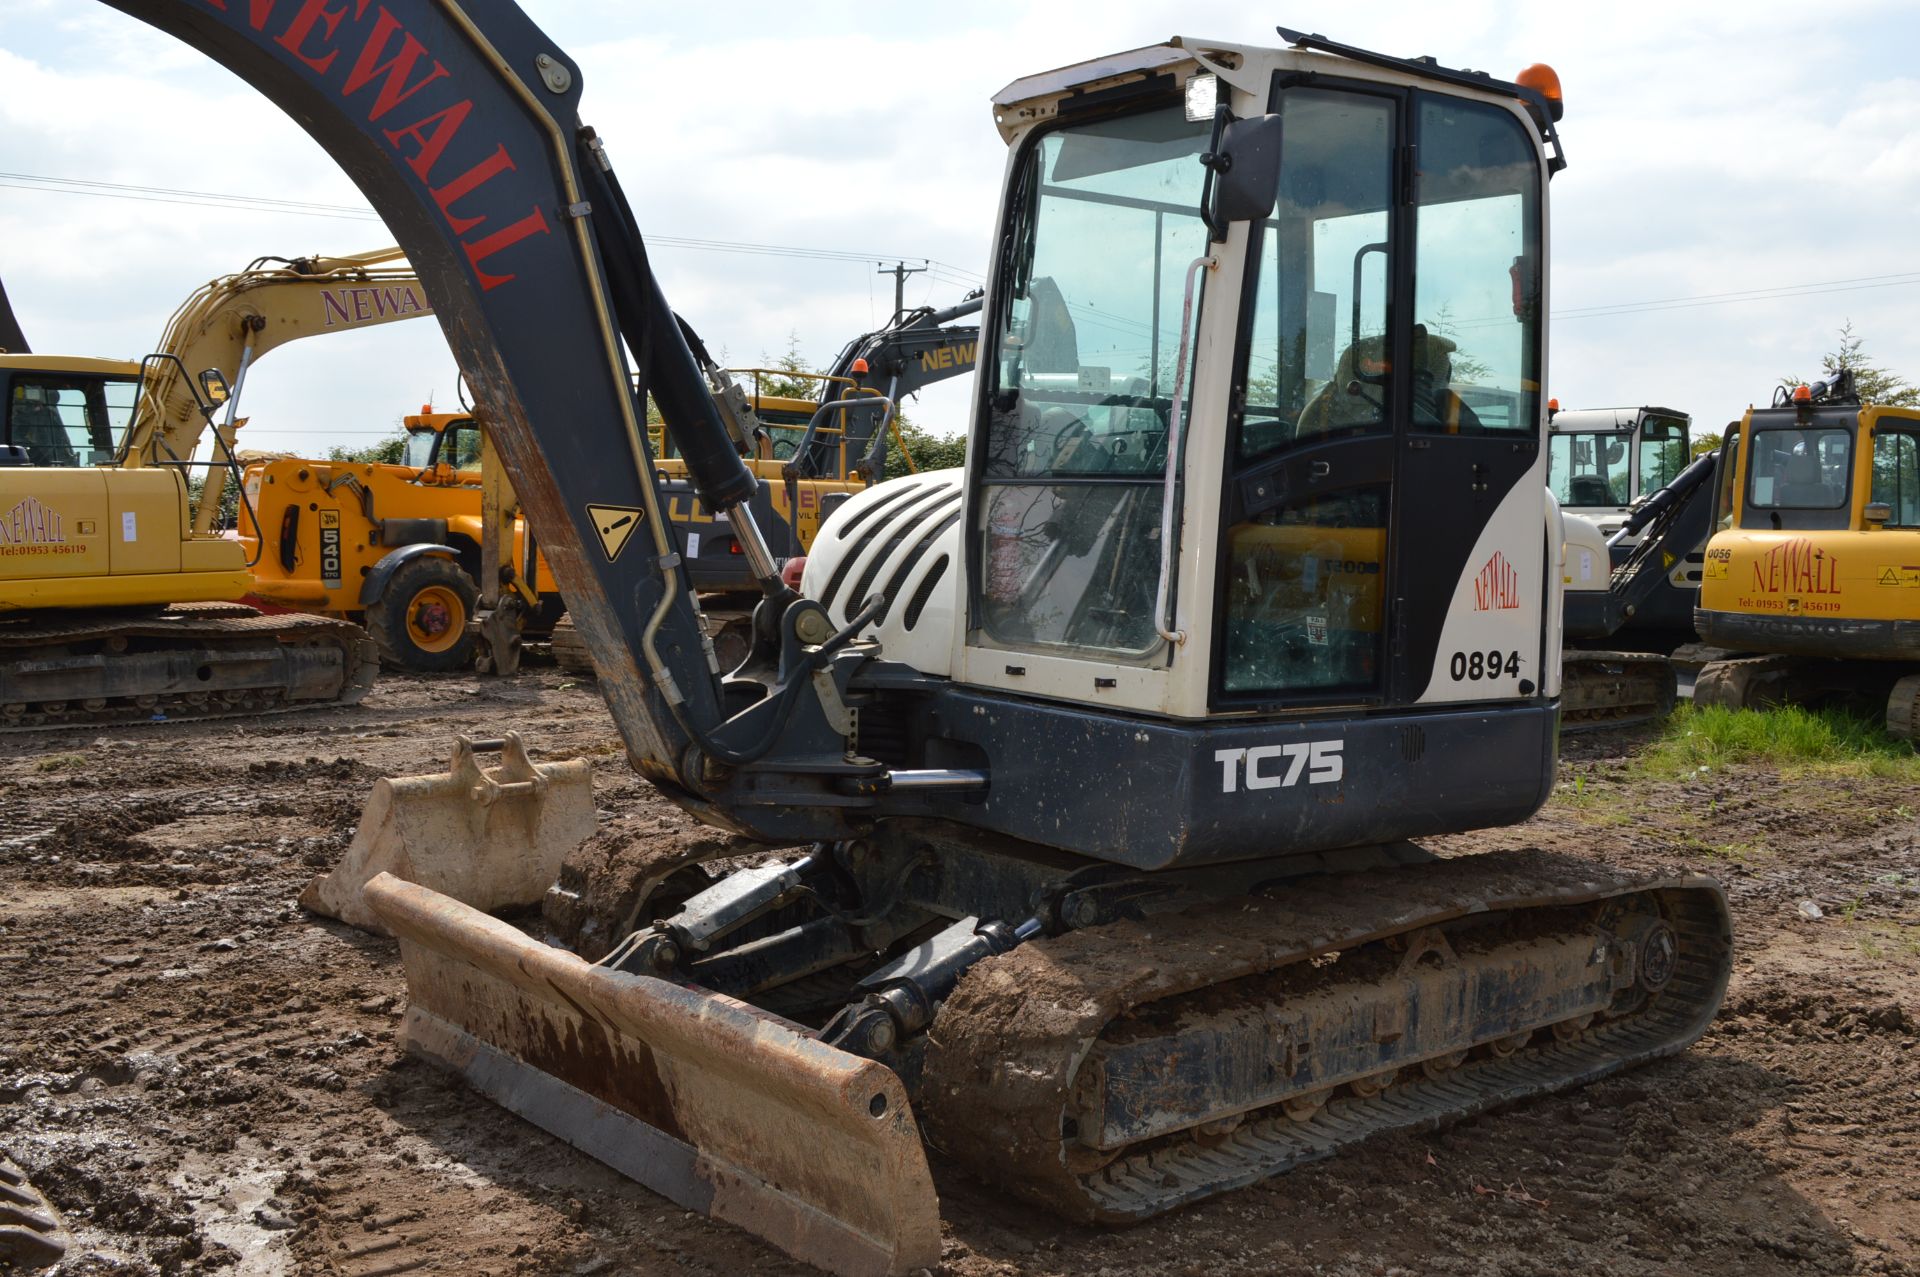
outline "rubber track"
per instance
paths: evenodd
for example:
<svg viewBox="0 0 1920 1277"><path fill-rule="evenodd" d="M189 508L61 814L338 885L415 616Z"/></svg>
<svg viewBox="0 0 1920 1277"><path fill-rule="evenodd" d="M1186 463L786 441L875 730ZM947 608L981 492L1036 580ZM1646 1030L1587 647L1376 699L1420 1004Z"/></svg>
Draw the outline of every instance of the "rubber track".
<svg viewBox="0 0 1920 1277"><path fill-rule="evenodd" d="M30 702L17 714L0 709L0 732L36 731L77 726L135 726L158 722L203 721L357 704L371 688L379 667L373 645L362 627L338 619L298 613L265 614L241 603L187 604L142 617L110 613L62 613L39 617L0 620L0 661L30 660L43 648L115 638L191 641L206 644L233 638L254 641L266 636L281 644L332 644L340 648L347 677L335 697L285 700L283 689L265 688L247 692L252 704L237 704L215 696L196 702L183 693L161 694L154 704L142 706L123 696L94 711L68 700L66 709L53 714Z"/></svg>
<svg viewBox="0 0 1920 1277"><path fill-rule="evenodd" d="M1573 649L1563 652L1560 731L1567 733L1618 728L1663 719L1673 711L1677 698L1677 677L1672 662L1657 654ZM1617 688L1626 688L1626 696L1618 695ZM1589 704L1597 699L1604 703Z"/></svg>
<svg viewBox="0 0 1920 1277"><path fill-rule="evenodd" d="M984 1178L1078 1220L1130 1223L1285 1171L1386 1131L1430 1129L1496 1106L1588 1081L1631 1064L1684 1049L1704 1032L1724 994L1732 956L1723 891L1709 879L1628 876L1579 859L1530 850L1488 853L1389 870L1306 879L1274 895L1037 940L973 968L945 1004L931 1027L921 1110L931 1142ZM1547 1036L1507 1057L1475 1059L1432 1080L1409 1068L1401 1081L1368 1100L1344 1092L1306 1121L1288 1118L1275 1106L1256 1111L1230 1136L1204 1144L1182 1136L1150 1142L1087 1175L1068 1168L1062 1130L1076 1071L1106 1026L1135 1007L1458 918L1489 911L1574 906L1640 892L1668 892L1669 916L1683 948L1674 981L1639 1012L1603 1021L1566 1043Z"/></svg>
<svg viewBox="0 0 1920 1277"><path fill-rule="evenodd" d="M564 671L573 675L594 676L595 670L590 651L574 626L570 616L562 616L554 625L549 638L550 652L557 665Z"/></svg>

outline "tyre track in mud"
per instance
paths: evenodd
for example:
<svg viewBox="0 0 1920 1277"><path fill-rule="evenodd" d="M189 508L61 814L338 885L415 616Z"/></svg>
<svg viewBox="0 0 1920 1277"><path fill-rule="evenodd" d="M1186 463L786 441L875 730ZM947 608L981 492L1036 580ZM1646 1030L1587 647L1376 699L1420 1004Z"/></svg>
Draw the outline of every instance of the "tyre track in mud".
<svg viewBox="0 0 1920 1277"><path fill-rule="evenodd" d="M66 1274L787 1273L792 1262L734 1230L691 1217L399 1054L391 1034L404 992L392 945L292 909L296 891L344 849L372 778L440 767L454 731L523 730L536 752L592 757L599 807L639 840L686 838L691 828L632 776L590 684L538 669L515 680L385 678L360 709L132 732L39 733L0 743L0 1140L73 1229ZM1579 1091L1495 1112L1429 1136L1387 1136L1343 1157L1126 1231L1079 1229L1011 1201L936 1160L946 1223L944 1272L954 1277L1143 1277L1147 1274L1756 1273L1920 1273L1920 951L1920 922L1919 791L1891 784L1854 797L1806 784L1730 776L1638 787L1624 772L1625 742L1591 738L1569 749L1565 772L1586 779L1528 827L1444 841L1445 852L1535 844L1632 868L1683 861L1728 883L1738 952L1728 1007L1696 1050Z"/></svg>

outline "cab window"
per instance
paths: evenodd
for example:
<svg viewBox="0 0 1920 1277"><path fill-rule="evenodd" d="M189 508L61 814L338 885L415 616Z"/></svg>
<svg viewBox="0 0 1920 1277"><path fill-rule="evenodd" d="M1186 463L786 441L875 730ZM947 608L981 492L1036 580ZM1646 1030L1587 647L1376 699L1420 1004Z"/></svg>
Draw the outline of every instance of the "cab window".
<svg viewBox="0 0 1920 1277"><path fill-rule="evenodd" d="M480 467L480 431L476 423L469 418L447 424L442 433L442 441L436 463L447 466L456 471L475 470Z"/></svg>
<svg viewBox="0 0 1920 1277"><path fill-rule="evenodd" d="M1768 429L1755 433L1749 464L1751 476L1747 498L1749 507L1764 510L1783 509L1824 510L1838 508L1847 502L1852 433L1844 428Z"/></svg>
<svg viewBox="0 0 1920 1277"><path fill-rule="evenodd" d="M1689 443L1686 425L1678 421L1650 418L1643 423L1638 457L1639 475L1636 496L1645 496L1664 488L1689 464Z"/></svg>
<svg viewBox="0 0 1920 1277"><path fill-rule="evenodd" d="M1716 470L1715 529L1725 531L1735 526L1739 488L1736 477L1739 471L1742 430L1740 422L1729 423L1721 448Z"/></svg>
<svg viewBox="0 0 1920 1277"><path fill-rule="evenodd" d="M1538 183L1534 144L1513 114L1483 103L1435 95L1422 99L1419 119L1416 254L1411 424L1415 430L1531 434L1538 429L1537 246L1530 242Z"/></svg>
<svg viewBox="0 0 1920 1277"><path fill-rule="evenodd" d="M1198 211L1208 124L1187 122L1179 105L1168 109L1062 127L1035 140L1023 159L1002 269L1007 282L992 324L997 350L986 367L988 412L982 444L985 486L974 531L983 567L976 588L974 618L990 641L1005 648L1143 658L1161 646L1154 610L1160 554L1162 486L1187 267L1208 245Z"/></svg>
<svg viewBox="0 0 1920 1277"><path fill-rule="evenodd" d="M402 464L417 469L423 469L433 464L433 454L439 438L438 432L429 428L421 427L409 430L403 448L401 460Z"/></svg>
<svg viewBox="0 0 1920 1277"><path fill-rule="evenodd" d="M1890 431L1883 427L1875 434L1873 468L1870 502L1886 504L1891 510L1888 526L1911 527L1920 526L1920 434L1904 430Z"/></svg>
<svg viewBox="0 0 1920 1277"><path fill-rule="evenodd" d="M1549 440L1549 486L1562 506L1577 508L1588 507L1627 506L1632 498L1628 435L1608 432L1553 433Z"/></svg>
<svg viewBox="0 0 1920 1277"><path fill-rule="evenodd" d="M78 467L110 463L114 460L132 414L137 380L93 377L23 376L13 379L6 408L4 441L27 449L29 461L35 466Z"/></svg>

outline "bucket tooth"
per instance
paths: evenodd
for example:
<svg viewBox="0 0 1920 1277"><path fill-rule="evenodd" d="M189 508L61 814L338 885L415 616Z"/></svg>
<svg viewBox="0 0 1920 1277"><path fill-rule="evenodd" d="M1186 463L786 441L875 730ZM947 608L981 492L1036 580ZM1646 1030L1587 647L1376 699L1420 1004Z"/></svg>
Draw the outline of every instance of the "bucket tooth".
<svg viewBox="0 0 1920 1277"><path fill-rule="evenodd" d="M832 1048L798 1025L720 994L594 965L432 890L380 873L364 886L364 900L386 930L399 937L410 1002L399 1033L406 1048L461 1075L484 1095L686 1208L735 1224L809 1264L848 1277L890 1277L939 1264L938 1201L902 1080L886 1066Z"/></svg>
<svg viewBox="0 0 1920 1277"><path fill-rule="evenodd" d="M582 760L534 764L516 732L497 740L457 737L448 772L381 779L374 784L355 835L339 867L310 881L298 900L304 908L380 934L387 932L361 895L367 881L382 872L425 886L481 911L535 906L556 877L566 855L592 835L596 827L589 763ZM478 754L499 752L499 765L483 770Z"/></svg>

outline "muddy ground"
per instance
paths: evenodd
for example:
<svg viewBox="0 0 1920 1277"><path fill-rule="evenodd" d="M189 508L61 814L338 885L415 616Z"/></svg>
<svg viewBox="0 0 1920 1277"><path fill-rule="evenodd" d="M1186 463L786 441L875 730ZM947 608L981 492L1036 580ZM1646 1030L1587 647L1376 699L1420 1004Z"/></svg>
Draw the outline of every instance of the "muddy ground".
<svg viewBox="0 0 1920 1277"><path fill-rule="evenodd" d="M600 809L641 837L670 837L686 823L629 774L593 686L537 669L515 680L386 678L361 708L240 723L4 736L0 752L0 1142L67 1218L76 1239L61 1274L632 1274L794 1272L792 1261L734 1230L690 1216L469 1093L391 1045L404 993L393 944L299 912L297 890L340 855L375 776L431 770L454 733L523 728L538 754L592 757ZM1654 785L1631 780L1632 739L1571 746L1557 800L1528 827L1448 840L1447 851L1536 843L1632 866L1686 864L1727 882L1739 931L1737 967L1724 1013L1696 1050L1574 1093L1485 1116L1432 1136L1382 1139L1346 1157L1126 1232L1084 1231L1007 1201L949 1168L937 1168L947 1224L943 1273L987 1275L1574 1273L1916 1273L1920 1258L1920 786L1709 773Z"/></svg>

